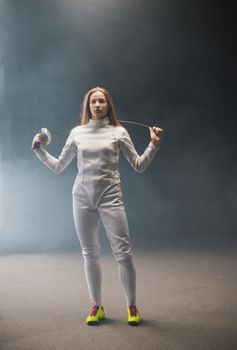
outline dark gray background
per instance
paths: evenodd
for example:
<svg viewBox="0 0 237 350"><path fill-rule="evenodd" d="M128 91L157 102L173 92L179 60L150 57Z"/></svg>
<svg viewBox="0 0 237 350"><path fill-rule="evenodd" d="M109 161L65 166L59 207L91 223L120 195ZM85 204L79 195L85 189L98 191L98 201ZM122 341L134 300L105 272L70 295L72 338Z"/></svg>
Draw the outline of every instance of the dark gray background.
<svg viewBox="0 0 237 350"><path fill-rule="evenodd" d="M160 151L151 165L144 174L136 174L121 154L120 168L125 202L133 243L141 248L163 246L226 247L236 244L237 165L236 158L236 58L234 54L234 28L231 8L226 8L217 2L212 6L207 2L165 0L161 1L69 0L0 0L0 43L1 65L0 106L1 188L0 243L1 251L36 251L78 249L79 245L72 220L71 190L76 173L75 161L58 177L39 162L30 148L33 135L43 126L53 131L74 126L79 120L82 99L87 90L97 85L103 86L111 91L119 118L143 122L164 128L165 134ZM126 126L138 151L142 153L149 141L149 132L142 127ZM58 156L67 136L60 134L48 148L53 155ZM102 232L102 244L108 245Z"/></svg>

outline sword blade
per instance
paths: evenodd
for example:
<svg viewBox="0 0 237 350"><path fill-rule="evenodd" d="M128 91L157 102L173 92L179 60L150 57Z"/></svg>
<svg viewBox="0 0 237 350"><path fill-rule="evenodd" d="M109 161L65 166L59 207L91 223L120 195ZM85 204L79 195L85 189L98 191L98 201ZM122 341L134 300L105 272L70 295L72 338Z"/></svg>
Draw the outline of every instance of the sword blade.
<svg viewBox="0 0 237 350"><path fill-rule="evenodd" d="M123 123L138 125L144 127L149 128L151 127L147 124L142 123L138 122L123 120L118 120L118 122ZM68 132L72 130L72 128L64 130L59 130L53 133L51 133L52 135L53 136L61 134Z"/></svg>

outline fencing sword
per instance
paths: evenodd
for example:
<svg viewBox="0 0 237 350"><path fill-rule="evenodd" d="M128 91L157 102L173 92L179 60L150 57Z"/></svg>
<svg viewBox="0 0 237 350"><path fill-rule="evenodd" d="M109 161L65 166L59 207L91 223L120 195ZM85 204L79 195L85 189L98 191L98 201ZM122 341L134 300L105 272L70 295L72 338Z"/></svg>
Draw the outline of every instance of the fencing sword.
<svg viewBox="0 0 237 350"><path fill-rule="evenodd" d="M41 132L44 136L45 138L45 142L43 143L47 145L51 143L53 137L60 134L66 133L72 130L73 129L69 129L61 130L51 133L48 128L41 128ZM118 122L123 123L138 125L149 129L151 127L147 124L146 124L138 122L122 120L118 120Z"/></svg>

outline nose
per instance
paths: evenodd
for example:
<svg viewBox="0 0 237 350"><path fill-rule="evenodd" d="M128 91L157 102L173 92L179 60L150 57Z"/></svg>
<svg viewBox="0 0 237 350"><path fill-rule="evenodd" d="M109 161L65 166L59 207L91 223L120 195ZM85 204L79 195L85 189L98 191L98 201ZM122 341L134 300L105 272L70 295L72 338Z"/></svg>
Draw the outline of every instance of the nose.
<svg viewBox="0 0 237 350"><path fill-rule="evenodd" d="M100 106L100 105L99 101L96 101L95 106Z"/></svg>

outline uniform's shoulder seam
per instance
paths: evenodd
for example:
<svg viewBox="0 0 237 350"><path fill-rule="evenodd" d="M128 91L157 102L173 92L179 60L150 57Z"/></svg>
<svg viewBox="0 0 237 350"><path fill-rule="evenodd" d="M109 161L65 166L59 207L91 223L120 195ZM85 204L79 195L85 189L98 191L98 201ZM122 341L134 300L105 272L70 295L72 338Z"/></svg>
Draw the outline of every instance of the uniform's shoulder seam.
<svg viewBox="0 0 237 350"><path fill-rule="evenodd" d="M79 125L75 126L75 127L71 129L71 133L77 131L78 131L81 126L82 125Z"/></svg>
<svg viewBox="0 0 237 350"><path fill-rule="evenodd" d="M124 132L124 130L127 130L122 126L118 126L115 128L122 132Z"/></svg>
<svg viewBox="0 0 237 350"><path fill-rule="evenodd" d="M77 133L81 130L81 126L79 125L77 126L72 129L71 130L70 135L74 137L75 137Z"/></svg>

